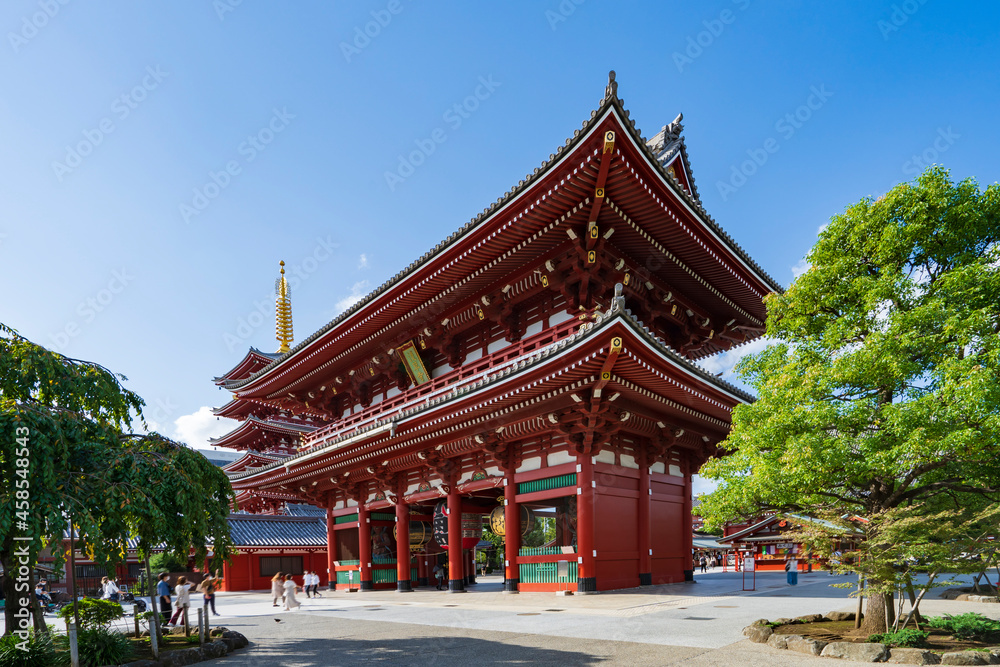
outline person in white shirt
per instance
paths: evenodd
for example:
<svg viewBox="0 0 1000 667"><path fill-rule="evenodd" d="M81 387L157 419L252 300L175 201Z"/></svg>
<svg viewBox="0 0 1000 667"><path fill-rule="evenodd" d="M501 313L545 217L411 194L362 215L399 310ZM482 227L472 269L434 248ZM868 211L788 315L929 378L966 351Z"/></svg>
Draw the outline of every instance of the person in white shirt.
<svg viewBox="0 0 1000 667"><path fill-rule="evenodd" d="M110 600L118 603L120 590L114 581L105 576L102 579L102 599Z"/></svg>
<svg viewBox="0 0 1000 667"><path fill-rule="evenodd" d="M176 598L174 603L175 611L168 624L174 626L179 618L181 625L185 624L184 614L184 610L190 606L190 594L189 596L190 587L185 576L180 576L175 587L175 592Z"/></svg>

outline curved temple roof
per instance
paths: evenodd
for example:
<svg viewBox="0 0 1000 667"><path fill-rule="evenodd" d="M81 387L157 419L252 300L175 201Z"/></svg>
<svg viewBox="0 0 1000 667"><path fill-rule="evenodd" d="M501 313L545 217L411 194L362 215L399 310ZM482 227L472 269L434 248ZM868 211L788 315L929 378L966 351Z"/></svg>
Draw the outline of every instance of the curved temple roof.
<svg viewBox="0 0 1000 667"><path fill-rule="evenodd" d="M226 388L233 390L246 388L310 347L319 339L340 326L451 246L458 242L545 176L549 170L582 141L610 114L615 114L650 164L654 167L675 196L689 210L708 235L715 237L736 262L743 265L746 271L755 278L763 290L781 292L784 288L763 270L727 233L722 230L701 205L691 179L691 193L686 190L664 164L672 161L676 150L680 152L689 179L690 170L680 136L680 117L664 129L664 145L651 147L640 134L618 95L614 72L610 72L606 93L598 108L575 134L561 147L529 175L468 223L346 311L294 347L290 352L277 358L263 368L242 379L226 381Z"/></svg>

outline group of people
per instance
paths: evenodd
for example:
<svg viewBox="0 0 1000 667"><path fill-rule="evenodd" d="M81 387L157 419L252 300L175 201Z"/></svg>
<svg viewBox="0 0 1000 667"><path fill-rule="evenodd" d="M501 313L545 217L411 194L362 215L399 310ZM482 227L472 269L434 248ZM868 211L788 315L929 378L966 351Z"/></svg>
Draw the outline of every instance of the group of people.
<svg viewBox="0 0 1000 667"><path fill-rule="evenodd" d="M316 597L322 597L318 590L320 583L320 577L316 572L304 571L303 576L303 586L297 586L292 574L286 574L279 571L271 579L272 607L279 607L278 601L280 597L285 610L297 609L302 604L297 600L296 593L300 590L306 593L307 598Z"/></svg>
<svg viewBox="0 0 1000 667"><path fill-rule="evenodd" d="M700 566L700 571L703 573L707 572L709 568L722 567L725 556L720 550L715 552L707 553L702 553L696 560L695 565L696 567Z"/></svg>
<svg viewBox="0 0 1000 667"><path fill-rule="evenodd" d="M198 584L189 583L187 576L179 576L172 592L169 580L170 574L161 572L157 586L157 596L161 616L166 625L173 626L185 623L184 610L190 608L190 592L192 588L202 593L206 612L210 609L213 616L221 616L217 612L215 606L215 594L221 585L221 580L210 573ZM176 598L171 605L171 592ZM174 608L174 614L170 615L170 608Z"/></svg>

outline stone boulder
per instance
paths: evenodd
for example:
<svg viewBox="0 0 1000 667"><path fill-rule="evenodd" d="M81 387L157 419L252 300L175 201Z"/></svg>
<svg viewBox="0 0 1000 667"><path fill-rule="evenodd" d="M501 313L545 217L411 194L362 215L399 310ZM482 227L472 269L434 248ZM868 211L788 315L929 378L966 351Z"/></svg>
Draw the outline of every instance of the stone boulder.
<svg viewBox="0 0 1000 667"><path fill-rule="evenodd" d="M890 652L889 663L898 664L925 665L932 665L940 663L940 656L930 650L917 648L892 648Z"/></svg>
<svg viewBox="0 0 1000 667"><path fill-rule="evenodd" d="M206 644L200 648L203 660L207 660L226 656L228 652L228 646L220 639Z"/></svg>
<svg viewBox="0 0 1000 667"><path fill-rule="evenodd" d="M821 655L823 648L826 646L826 642L807 637L795 635L789 635L786 640L787 649L793 651L817 656Z"/></svg>
<svg viewBox="0 0 1000 667"><path fill-rule="evenodd" d="M249 642L245 636L238 632L234 631L225 631L222 635L223 639L229 639L234 640L236 650L248 646Z"/></svg>
<svg viewBox="0 0 1000 667"><path fill-rule="evenodd" d="M961 651L944 653L941 657L941 665L983 665L990 664L990 654L985 652L970 650L966 651Z"/></svg>
<svg viewBox="0 0 1000 667"><path fill-rule="evenodd" d="M819 614L810 614L806 615L800 616L793 619L797 622L802 623L808 623L819 622L823 620L823 615Z"/></svg>
<svg viewBox="0 0 1000 667"><path fill-rule="evenodd" d="M831 621L851 621L855 620L855 612L834 611L825 614L825 618Z"/></svg>
<svg viewBox="0 0 1000 667"><path fill-rule="evenodd" d="M773 634L768 637L766 642L768 646L778 649L788 649L787 643L788 639L794 637L801 638L801 636L795 635L785 635Z"/></svg>
<svg viewBox="0 0 1000 667"><path fill-rule="evenodd" d="M745 627L742 634L755 643L766 643L773 633L773 630L770 626L761 624L756 624Z"/></svg>
<svg viewBox="0 0 1000 667"><path fill-rule="evenodd" d="M886 644L876 643L832 642L824 647L821 653L823 657L839 658L859 662L885 662L889 656L889 648Z"/></svg>
<svg viewBox="0 0 1000 667"><path fill-rule="evenodd" d="M796 622L796 620L792 618L782 617L774 620L773 622L780 625L787 625L792 624Z"/></svg>

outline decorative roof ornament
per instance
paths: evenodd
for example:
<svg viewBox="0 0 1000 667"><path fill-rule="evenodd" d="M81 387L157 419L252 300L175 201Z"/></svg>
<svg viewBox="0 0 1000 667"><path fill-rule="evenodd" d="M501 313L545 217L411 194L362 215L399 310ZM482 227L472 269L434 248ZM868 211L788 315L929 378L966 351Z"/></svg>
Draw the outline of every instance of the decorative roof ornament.
<svg viewBox="0 0 1000 667"><path fill-rule="evenodd" d="M617 91L618 85L616 81L616 73L614 70L610 70L608 76L608 83L606 87L605 97L608 98L617 97Z"/></svg>
<svg viewBox="0 0 1000 667"><path fill-rule="evenodd" d="M275 285L276 340L280 342L278 353L284 354L290 351L290 344L293 340L293 332L290 290L285 276L284 261L280 261L280 277L276 280Z"/></svg>

